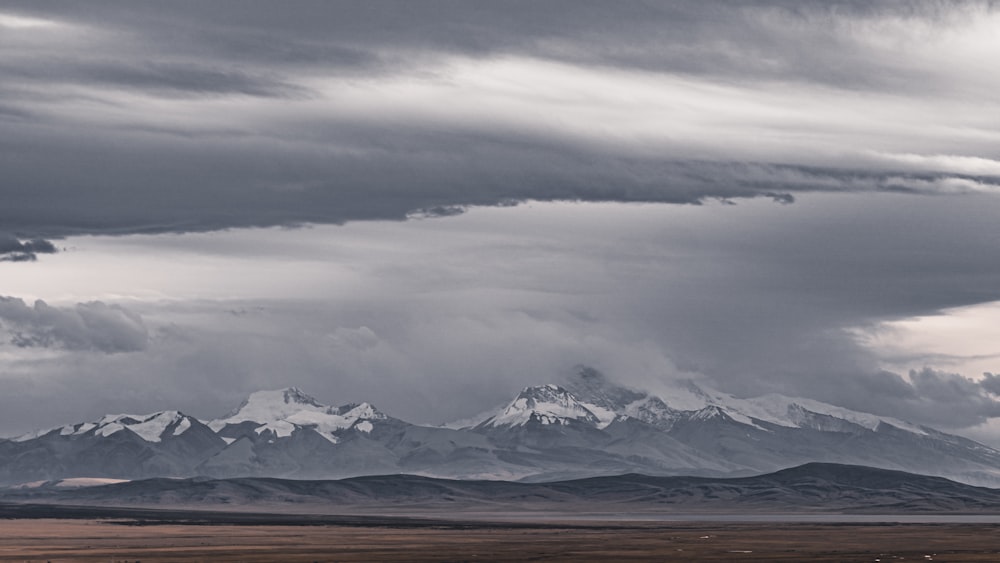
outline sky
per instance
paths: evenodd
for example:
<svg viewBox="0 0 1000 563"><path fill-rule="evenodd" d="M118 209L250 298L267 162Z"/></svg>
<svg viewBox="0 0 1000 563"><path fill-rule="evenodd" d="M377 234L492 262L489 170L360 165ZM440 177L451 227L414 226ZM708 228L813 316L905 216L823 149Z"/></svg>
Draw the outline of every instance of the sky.
<svg viewBox="0 0 1000 563"><path fill-rule="evenodd" d="M723 1L367 2L47 2L6 0L0 11L0 437L119 412L177 409L202 418L221 417L251 391L296 385L329 405L365 400L406 421L435 424L470 416L506 401L523 386L556 381L585 364L622 383L657 390L686 379L743 397L778 392L922 423L1000 446L1000 120L1000 5L993 2Z"/></svg>

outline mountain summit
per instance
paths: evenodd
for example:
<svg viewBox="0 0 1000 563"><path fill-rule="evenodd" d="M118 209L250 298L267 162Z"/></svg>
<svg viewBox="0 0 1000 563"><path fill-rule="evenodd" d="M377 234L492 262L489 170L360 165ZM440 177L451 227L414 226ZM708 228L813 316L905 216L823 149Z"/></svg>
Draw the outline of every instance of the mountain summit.
<svg viewBox="0 0 1000 563"><path fill-rule="evenodd" d="M239 407L224 418L211 421L207 425L222 436L232 441L251 432L260 435L265 434L274 437L287 437L299 430L310 429L333 443L337 443L339 431L352 428L368 433L373 429L372 422L389 418L368 403L350 404L338 407L324 405L294 386L285 389L260 391L251 394Z"/></svg>
<svg viewBox="0 0 1000 563"><path fill-rule="evenodd" d="M580 423L598 426L606 426L614 417L614 413L596 405L584 403L562 387L551 384L524 388L499 414L489 417L480 427L521 426L528 424L540 424L544 425L555 424L565 425L575 423Z"/></svg>

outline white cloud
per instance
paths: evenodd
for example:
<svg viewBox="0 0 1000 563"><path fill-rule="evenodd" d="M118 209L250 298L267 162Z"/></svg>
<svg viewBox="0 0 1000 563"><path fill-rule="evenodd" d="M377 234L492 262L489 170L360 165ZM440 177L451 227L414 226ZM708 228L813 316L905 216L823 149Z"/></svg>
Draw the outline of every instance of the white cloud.
<svg viewBox="0 0 1000 563"><path fill-rule="evenodd" d="M962 373L977 380L985 372L1000 372L1000 351L996 345L1000 340L1000 302L995 301L970 306L946 309L935 314L883 321L871 327L857 329L856 333L861 342L878 355L886 369L904 372L929 366L948 371Z"/></svg>
<svg viewBox="0 0 1000 563"><path fill-rule="evenodd" d="M0 12L0 27L16 30L55 28L64 26L65 24L53 20Z"/></svg>
<svg viewBox="0 0 1000 563"><path fill-rule="evenodd" d="M956 174L1000 176L1000 160L971 156L947 155L943 154L925 155L906 153L902 154L882 153L875 152L872 156L894 163L907 165L910 169L931 172L943 172Z"/></svg>

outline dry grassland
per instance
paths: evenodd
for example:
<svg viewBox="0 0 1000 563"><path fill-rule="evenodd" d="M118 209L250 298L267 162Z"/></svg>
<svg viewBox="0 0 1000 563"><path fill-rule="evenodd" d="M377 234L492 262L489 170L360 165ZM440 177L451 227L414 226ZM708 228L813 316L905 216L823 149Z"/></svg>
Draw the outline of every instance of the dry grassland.
<svg viewBox="0 0 1000 563"><path fill-rule="evenodd" d="M428 528L339 526L131 525L103 521L42 519L38 520L0 520L0 561L102 562L123 561L148 563L174 561L222 562L401 561L819 561L827 562L882 561L1000 561L1000 526L975 524L737 524L671 523L522 528L507 527L501 524L462 528L445 526Z"/></svg>

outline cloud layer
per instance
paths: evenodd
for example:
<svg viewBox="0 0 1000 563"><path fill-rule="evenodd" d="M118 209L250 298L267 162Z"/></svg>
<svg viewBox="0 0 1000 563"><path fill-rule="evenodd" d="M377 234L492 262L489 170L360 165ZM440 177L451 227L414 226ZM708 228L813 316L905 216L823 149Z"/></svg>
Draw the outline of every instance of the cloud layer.
<svg viewBox="0 0 1000 563"><path fill-rule="evenodd" d="M528 200L644 201L690 203L712 198L773 197L785 203L802 191L899 191L935 194L998 192L1000 157L995 151L998 78L982 65L995 55L1000 12L986 2L748 2L737 6L715 2L533 3L395 2L303 3L289 6L221 2L175 6L97 2L87 4L11 2L0 13L4 34L0 112L5 180L0 188L0 224L22 237L101 233L182 231L370 219L400 219L415 211Z"/></svg>

